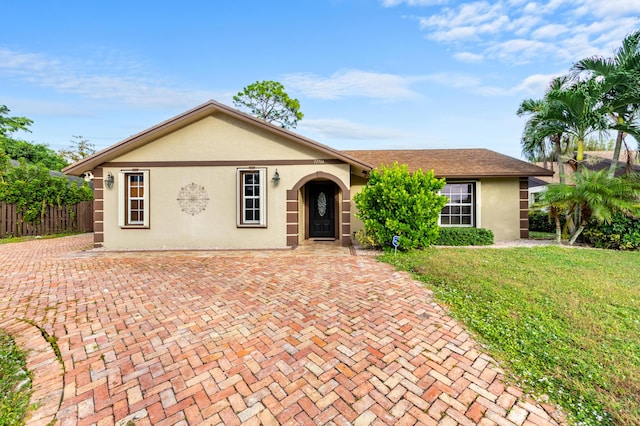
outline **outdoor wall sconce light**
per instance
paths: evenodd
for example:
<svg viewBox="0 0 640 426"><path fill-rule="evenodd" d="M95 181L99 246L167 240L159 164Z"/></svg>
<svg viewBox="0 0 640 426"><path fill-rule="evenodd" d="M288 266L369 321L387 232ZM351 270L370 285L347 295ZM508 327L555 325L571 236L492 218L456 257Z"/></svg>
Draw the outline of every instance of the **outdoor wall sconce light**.
<svg viewBox="0 0 640 426"><path fill-rule="evenodd" d="M114 181L114 175L110 172L109 171L104 181L106 188L110 189L113 187Z"/></svg>
<svg viewBox="0 0 640 426"><path fill-rule="evenodd" d="M275 186L277 186L280 180L280 178L277 168L272 178L272 180Z"/></svg>

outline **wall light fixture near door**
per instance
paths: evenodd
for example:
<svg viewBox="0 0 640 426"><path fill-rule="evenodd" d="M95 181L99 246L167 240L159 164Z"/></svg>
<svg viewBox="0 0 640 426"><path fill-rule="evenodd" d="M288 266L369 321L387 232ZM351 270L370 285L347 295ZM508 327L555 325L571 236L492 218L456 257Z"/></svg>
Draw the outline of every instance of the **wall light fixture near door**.
<svg viewBox="0 0 640 426"><path fill-rule="evenodd" d="M107 189L112 189L114 182L114 175L110 172L108 172L108 173L105 179L104 178L104 183Z"/></svg>
<svg viewBox="0 0 640 426"><path fill-rule="evenodd" d="M279 184L280 178L279 174L277 169L276 169L274 174L272 178L272 180L274 184L274 186L277 186Z"/></svg>

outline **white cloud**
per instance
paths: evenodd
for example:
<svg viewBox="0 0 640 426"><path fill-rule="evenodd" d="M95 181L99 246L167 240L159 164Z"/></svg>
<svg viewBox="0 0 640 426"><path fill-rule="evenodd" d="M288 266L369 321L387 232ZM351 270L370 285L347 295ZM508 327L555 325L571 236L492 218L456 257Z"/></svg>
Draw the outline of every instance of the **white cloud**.
<svg viewBox="0 0 640 426"><path fill-rule="evenodd" d="M614 18L623 16L636 15L640 14L640 2L633 0L608 0L604 1L600 0L583 0L581 5L576 12L582 15L588 15L590 14L600 18Z"/></svg>
<svg viewBox="0 0 640 426"><path fill-rule="evenodd" d="M353 123L347 120L341 119L310 119L299 122L298 130L304 131L311 131L318 134L321 138L342 139L350 139L357 140L372 139L379 140L405 138L407 134L398 130L373 127L369 125Z"/></svg>
<svg viewBox="0 0 640 426"><path fill-rule="evenodd" d="M500 2L494 4L484 1L479 2L465 3L456 9L450 8L444 8L442 13L419 19L421 28L435 30L428 32L427 37L438 41L449 41L478 40L480 35L496 33L500 31L509 25L510 21L508 16L504 14L504 8Z"/></svg>
<svg viewBox="0 0 640 426"><path fill-rule="evenodd" d="M312 98L325 99L337 99L347 97L361 97L388 100L398 100L418 97L420 95L411 89L410 85L415 82L416 78L406 77L384 73L376 73L358 70L349 70L335 73L326 78L314 74L302 73L285 75L282 82L285 86Z"/></svg>
<svg viewBox="0 0 640 426"><path fill-rule="evenodd" d="M157 77L152 77L141 72L139 64L126 62L98 63L92 68L90 59L80 60L72 58L59 59L40 54L19 52L0 47L0 73L12 78L25 81L43 87L49 88L59 92L76 94L86 98L106 101L113 100L136 106L149 107L174 107L178 105L190 106L196 103L201 103L214 96L213 92L193 90L167 84Z"/></svg>
<svg viewBox="0 0 640 426"><path fill-rule="evenodd" d="M565 74L561 72L553 74L534 74L527 77L518 85L511 90L512 93L523 93L540 97L545 93L551 81L555 78Z"/></svg>
<svg viewBox="0 0 640 426"><path fill-rule="evenodd" d="M550 25L545 25L538 28L530 34L534 39L551 39L556 38L561 35L569 31L569 30L565 25L557 24L548 24Z"/></svg>
<svg viewBox="0 0 640 426"><path fill-rule="evenodd" d="M531 62L534 58L538 59L558 50L555 45L538 41L525 39L513 39L503 42L494 44L484 52L490 57L514 64L525 64Z"/></svg>
<svg viewBox="0 0 640 426"><path fill-rule="evenodd" d="M484 56L482 54L478 54L470 52L461 52L453 54L453 57L461 62L474 63L482 62L484 60Z"/></svg>
<svg viewBox="0 0 640 426"><path fill-rule="evenodd" d="M452 54L455 59L466 60L479 58L500 60L508 64L523 64L535 61L556 60L571 62L596 54L609 54L617 47L624 36L637 28L640 23L640 1L615 0L479 0L470 2L460 1L456 5L439 7L428 16L418 17L419 24L428 39L452 46Z"/></svg>

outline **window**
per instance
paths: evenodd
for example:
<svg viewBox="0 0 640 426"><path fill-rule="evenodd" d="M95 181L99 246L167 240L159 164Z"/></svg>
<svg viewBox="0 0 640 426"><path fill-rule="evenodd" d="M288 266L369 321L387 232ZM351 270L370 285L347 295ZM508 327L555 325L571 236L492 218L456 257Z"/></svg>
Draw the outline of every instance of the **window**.
<svg viewBox="0 0 640 426"><path fill-rule="evenodd" d="M266 227L266 222L265 181L266 169L238 169L238 188L239 198L238 221L238 226L249 227Z"/></svg>
<svg viewBox="0 0 640 426"><path fill-rule="evenodd" d="M441 212L440 221L441 226L452 226L471 227L475 226L475 183L453 183L446 184L441 193L447 196L449 200L447 204Z"/></svg>
<svg viewBox="0 0 640 426"><path fill-rule="evenodd" d="M122 227L143 228L149 228L149 189L149 171L121 171L119 174L119 191L121 203L121 207L119 211L119 225Z"/></svg>

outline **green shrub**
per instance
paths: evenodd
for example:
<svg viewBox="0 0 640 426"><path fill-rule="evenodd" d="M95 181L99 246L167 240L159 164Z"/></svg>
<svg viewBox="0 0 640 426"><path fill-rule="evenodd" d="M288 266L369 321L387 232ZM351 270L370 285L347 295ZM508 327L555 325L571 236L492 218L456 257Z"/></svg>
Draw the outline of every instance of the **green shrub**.
<svg viewBox="0 0 640 426"><path fill-rule="evenodd" d="M465 246L492 245L494 242L494 235L492 231L487 229L481 228L459 227L445 227L440 228L439 235L435 243L436 245L449 246Z"/></svg>
<svg viewBox="0 0 640 426"><path fill-rule="evenodd" d="M556 233L555 223L552 217L550 217L548 212L537 210L533 210L529 212L529 231L544 232ZM562 219L560 223L563 223Z"/></svg>
<svg viewBox="0 0 640 426"><path fill-rule="evenodd" d="M30 407L29 403L32 392L32 377L26 366L26 354L18 347L13 339L3 331L0 330L0 424L5 425L17 425L24 424L24 417Z"/></svg>
<svg viewBox="0 0 640 426"><path fill-rule="evenodd" d="M368 235L364 229L360 229L355 233L355 237L361 247L367 249L371 249L380 248L380 245L372 236Z"/></svg>
<svg viewBox="0 0 640 426"><path fill-rule="evenodd" d="M640 221L617 212L612 218L611 223L598 223L594 221L590 221L583 233L584 241L598 248L614 249L619 250L637 250L640 246Z"/></svg>
<svg viewBox="0 0 640 426"><path fill-rule="evenodd" d="M48 169L41 164L35 165L29 164L20 159L20 165L16 167L10 166L5 155L0 151L0 200L10 204L16 204L20 213L24 214L24 221L31 223L37 222L42 216L47 206L73 205L83 201L93 201L93 192L85 181L80 186L75 182L70 184L66 176L51 176Z"/></svg>
<svg viewBox="0 0 640 426"><path fill-rule="evenodd" d="M445 186L445 180L436 178L433 171L424 172L420 169L411 173L406 165L395 164L390 168L383 166L380 170L376 169L372 170L368 182L362 191L354 196L355 203L358 210L357 216L363 221L366 234L372 238L378 246L389 247L395 235L401 236L399 249L406 250L426 247L434 243L438 234L438 219L441 211L447 201L447 197L438 193Z"/></svg>

